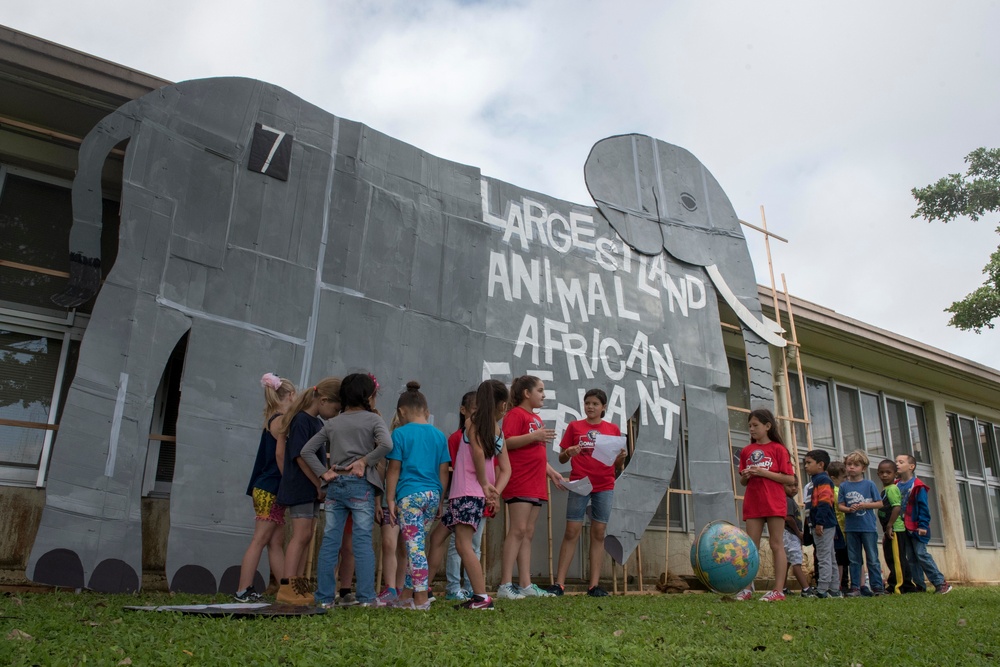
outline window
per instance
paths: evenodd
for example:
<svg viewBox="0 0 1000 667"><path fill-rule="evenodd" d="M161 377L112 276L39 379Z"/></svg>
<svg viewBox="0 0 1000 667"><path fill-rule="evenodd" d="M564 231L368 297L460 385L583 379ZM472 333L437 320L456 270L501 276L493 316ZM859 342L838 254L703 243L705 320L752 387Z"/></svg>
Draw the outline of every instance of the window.
<svg viewBox="0 0 1000 667"><path fill-rule="evenodd" d="M811 422L812 440L815 447L836 451L833 432L833 422L829 386L828 382L806 376L806 388L809 417Z"/></svg>
<svg viewBox="0 0 1000 667"><path fill-rule="evenodd" d="M63 389L62 372L71 359L75 363L76 344L57 334L0 325L0 483L36 485L39 467L53 440Z"/></svg>
<svg viewBox="0 0 1000 667"><path fill-rule="evenodd" d="M859 392L851 388L838 385L836 391L841 434L841 445L844 452L848 452L860 449L866 449L861 413Z"/></svg>
<svg viewBox="0 0 1000 667"><path fill-rule="evenodd" d="M910 433L906 408L906 403L893 399L886 399L887 418L893 458L901 454L910 454Z"/></svg>
<svg viewBox="0 0 1000 667"><path fill-rule="evenodd" d="M53 305L51 297L67 285L69 234L72 223L70 181L0 164L0 293L0 433L0 484L44 486L51 449L58 444L58 421L75 370L80 338L87 318ZM105 276L117 255L118 235L117 203L105 200L102 254ZM88 313L93 302L78 310Z"/></svg>
<svg viewBox="0 0 1000 667"><path fill-rule="evenodd" d="M4 285L2 300L32 309L63 310L52 303L52 295L61 292L67 285L69 238L72 216L70 182L0 166L0 284ZM105 278L117 255L118 239L117 203L105 199L102 235L102 265ZM94 300L79 309L83 312L90 312Z"/></svg>
<svg viewBox="0 0 1000 667"><path fill-rule="evenodd" d="M981 548L996 548L1000 539L1000 481L997 477L997 433L998 425L971 417L953 414L947 415L951 437L953 457L956 461L956 475L962 514L963 527L967 544Z"/></svg>
<svg viewBox="0 0 1000 667"><path fill-rule="evenodd" d="M796 373L788 372L789 384L788 390L791 401L793 418L798 419L805 419L805 412L803 404L803 390L799 376ZM809 449L809 442L807 434L807 425L804 423L794 422L793 427L796 445L801 453Z"/></svg>
<svg viewBox="0 0 1000 667"><path fill-rule="evenodd" d="M907 413L910 431L910 437L911 453L918 463L930 463L930 451L927 442L927 435L923 407L912 404L907 404Z"/></svg>
<svg viewBox="0 0 1000 667"><path fill-rule="evenodd" d="M882 422L882 410L881 401L878 395L861 391L860 395L865 437L865 448L870 458L884 458L886 453Z"/></svg>

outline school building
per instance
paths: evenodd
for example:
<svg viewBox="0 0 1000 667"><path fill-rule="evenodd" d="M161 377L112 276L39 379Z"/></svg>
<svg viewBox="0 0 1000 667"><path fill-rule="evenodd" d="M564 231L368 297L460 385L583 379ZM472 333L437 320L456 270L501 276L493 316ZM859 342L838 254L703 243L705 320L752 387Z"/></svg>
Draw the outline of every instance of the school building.
<svg viewBox="0 0 1000 667"><path fill-rule="evenodd" d="M74 374L77 355L93 303L72 310L58 309L49 299L66 285L68 236L72 218L70 190L81 140L98 121L120 105L171 82L0 26L0 504L4 509L4 529L0 535L0 584L24 583L24 570L44 503L48 461L54 447L73 445L58 441L59 410ZM866 449L874 468L881 459L908 452L918 460L917 474L930 486L933 517L931 551L949 582L996 583L1000 576L1000 372L845 316L815 304L762 287L759 294L767 315L782 322L791 344L774 355L776 410L797 461L810 448L826 449L835 459L854 449ZM183 358L174 358L164 376L150 433L143 492L143 561L145 586L162 581L169 523L169 496L173 470L174 424ZM641 571L646 587L668 569L671 575L690 575L689 550L693 537L684 450L671 489L641 545L641 560L635 556L625 565L632 578ZM735 462L739 448L750 440L745 425L749 399L743 345L733 314L723 324L732 378L729 395L731 439ZM112 265L116 249L123 152L115 151L104 172L105 220L103 239L104 273ZM487 565L500 564L497 534L485 542ZM580 546L580 571L586 552L586 538ZM539 563L540 579L546 579L546 563ZM553 537L556 556L561 535ZM535 535L546 535L542 524Z"/></svg>

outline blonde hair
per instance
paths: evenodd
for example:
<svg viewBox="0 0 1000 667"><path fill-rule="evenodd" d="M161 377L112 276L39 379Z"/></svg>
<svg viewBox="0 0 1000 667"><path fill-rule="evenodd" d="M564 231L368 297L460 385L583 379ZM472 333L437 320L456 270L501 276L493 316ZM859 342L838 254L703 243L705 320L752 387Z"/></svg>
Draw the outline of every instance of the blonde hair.
<svg viewBox="0 0 1000 667"><path fill-rule="evenodd" d="M332 401L340 401L339 395L341 383L340 377L329 377L322 380L315 385L304 389L299 393L289 410L283 415L279 429L280 434L287 435L292 420L299 413L307 409L314 400L322 398Z"/></svg>
<svg viewBox="0 0 1000 667"><path fill-rule="evenodd" d="M864 450L855 450L846 455L844 461L847 463L859 464L865 468L869 467L870 461Z"/></svg>
<svg viewBox="0 0 1000 667"><path fill-rule="evenodd" d="M294 384L289 380L285 378L280 378L272 374L266 374L262 379L261 383L263 387L265 404L262 414L264 429L268 428L268 421L281 410L281 405L289 395L294 395L296 391ZM267 381L269 375L273 380ZM273 386L277 384L277 389Z"/></svg>
<svg viewBox="0 0 1000 667"><path fill-rule="evenodd" d="M397 428L407 423L402 416L401 411L397 408L390 422L389 427L389 431L392 432Z"/></svg>

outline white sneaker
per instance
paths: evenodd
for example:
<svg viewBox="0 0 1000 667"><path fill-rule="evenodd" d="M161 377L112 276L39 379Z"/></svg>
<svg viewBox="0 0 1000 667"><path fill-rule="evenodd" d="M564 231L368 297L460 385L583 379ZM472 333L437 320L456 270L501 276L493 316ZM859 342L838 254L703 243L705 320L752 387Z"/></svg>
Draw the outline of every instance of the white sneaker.
<svg viewBox="0 0 1000 667"><path fill-rule="evenodd" d="M526 587L518 587L518 592L525 597L553 597L555 596L551 593L542 589L535 584L532 584Z"/></svg>
<svg viewBox="0 0 1000 667"><path fill-rule="evenodd" d="M526 596L518 591L512 583L506 583L499 586L497 592L497 598L502 599L512 599L510 600L524 599Z"/></svg>

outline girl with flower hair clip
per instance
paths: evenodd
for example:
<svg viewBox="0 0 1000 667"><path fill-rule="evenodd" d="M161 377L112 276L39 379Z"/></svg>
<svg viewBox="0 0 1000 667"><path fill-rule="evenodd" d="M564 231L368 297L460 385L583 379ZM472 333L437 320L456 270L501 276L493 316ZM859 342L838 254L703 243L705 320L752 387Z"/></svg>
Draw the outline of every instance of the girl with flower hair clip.
<svg viewBox="0 0 1000 667"><path fill-rule="evenodd" d="M295 396L295 387L290 381L272 373L265 373L259 381L264 392L265 404L262 417L263 427L254 465L246 493L252 498L256 517L253 537L242 560L238 590L233 599L241 602L257 602L263 597L252 585L263 550L267 548L271 573L279 581L284 576L285 562L283 546L285 536L283 531L285 507L277 502L277 493L281 478L285 445L285 435L279 432L277 418L286 412Z"/></svg>

